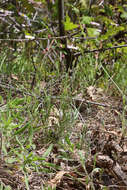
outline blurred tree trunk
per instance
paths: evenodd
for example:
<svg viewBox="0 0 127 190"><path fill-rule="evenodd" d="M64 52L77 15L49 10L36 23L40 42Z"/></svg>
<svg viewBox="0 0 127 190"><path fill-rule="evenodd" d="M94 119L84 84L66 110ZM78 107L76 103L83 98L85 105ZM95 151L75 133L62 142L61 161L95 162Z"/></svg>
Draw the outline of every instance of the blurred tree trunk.
<svg viewBox="0 0 127 190"><path fill-rule="evenodd" d="M58 0L58 9L59 29L60 36L64 36L66 35L64 25L64 0ZM67 40L66 38L62 38L61 41L61 42L63 45L64 46L63 51L65 51L66 70L68 73L69 69L72 69L73 56L71 51L70 50L67 46Z"/></svg>

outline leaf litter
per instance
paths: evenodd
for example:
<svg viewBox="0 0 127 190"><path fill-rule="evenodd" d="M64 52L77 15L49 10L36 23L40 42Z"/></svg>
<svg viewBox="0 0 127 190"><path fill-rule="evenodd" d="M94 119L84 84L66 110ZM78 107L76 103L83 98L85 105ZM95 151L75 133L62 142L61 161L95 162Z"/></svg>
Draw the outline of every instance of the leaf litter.
<svg viewBox="0 0 127 190"><path fill-rule="evenodd" d="M79 102L83 98L81 94L78 97L78 103L73 101L74 104L72 108L77 110L78 118L72 130L69 138L63 144L63 149L60 144L54 143L51 149L50 144L44 145L40 139L44 138L42 132L34 134L34 141L36 148L33 154L43 157L46 151L50 149L44 158L37 172L32 168L27 171L27 179L19 166L15 169L14 165L8 172L9 165L5 166L5 161L1 160L0 176L1 184L8 186L15 190L18 189L26 189L26 181L29 185L29 189L48 189L45 187L50 186L51 188L72 190L77 189L84 189L88 190L92 189L99 190L103 189L122 190L127 189L127 131L125 126L123 131L122 114L122 102L114 97L106 96L101 89L97 89L94 87L89 87L87 90L87 101L91 100L96 103L90 104ZM59 121L62 117L62 111L54 105L52 109L47 123L50 129L53 125L58 125ZM95 104L98 102L104 104L113 106L111 107L106 107ZM37 160L35 164L39 164Z"/></svg>

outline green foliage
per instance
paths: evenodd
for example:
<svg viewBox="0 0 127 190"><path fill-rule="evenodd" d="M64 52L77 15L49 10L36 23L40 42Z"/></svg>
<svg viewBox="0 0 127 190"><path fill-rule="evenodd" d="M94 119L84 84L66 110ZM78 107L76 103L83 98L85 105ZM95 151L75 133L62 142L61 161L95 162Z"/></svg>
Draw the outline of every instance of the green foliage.
<svg viewBox="0 0 127 190"><path fill-rule="evenodd" d="M29 12L32 13L36 10L34 8L31 2L30 4L30 1L26 0L25 0L20 0L23 6L28 12L29 15Z"/></svg>
<svg viewBox="0 0 127 190"><path fill-rule="evenodd" d="M13 189L9 186L5 186L7 185L1 183L0 186L0 190L11 190Z"/></svg>
<svg viewBox="0 0 127 190"><path fill-rule="evenodd" d="M72 30L78 27L78 25L73 23L73 21L72 23L70 18L66 13L66 21L64 22L65 30Z"/></svg>
<svg viewBox="0 0 127 190"><path fill-rule="evenodd" d="M88 36L91 37L95 37L99 35L101 33L97 30L99 29L93 28L87 28ZM103 37L103 39L104 39L104 38Z"/></svg>
<svg viewBox="0 0 127 190"><path fill-rule="evenodd" d="M82 19L82 24L89 24L93 21L93 17L85 16L83 16Z"/></svg>
<svg viewBox="0 0 127 190"><path fill-rule="evenodd" d="M6 5L6 10L10 11L14 10L14 20L6 23L7 27L1 22L0 32L6 32L0 37L5 39L16 38L36 38L32 41L20 41L16 42L17 46L9 41L1 43L0 64L1 87L0 106L0 130L4 138L2 146L2 151L5 157L5 163L10 164L18 163L20 169L24 174L24 181L27 189L29 189L29 171L40 172L51 174L57 170L62 170L61 165L56 162L51 162L50 157L55 151L54 145L58 146L63 150L58 154L64 166L65 161L72 161L75 151L78 151L79 159L86 176L86 184L92 184L93 180L87 172L84 162L90 156L90 140L88 137L88 128L86 123L83 125L81 133L78 135L72 131L81 116L79 106L78 109L74 103L73 97L80 94L86 98L87 87L92 86L100 87L111 94L124 97L127 92L126 88L127 84L126 75L127 77L127 48L113 50L103 51L104 48L125 44L126 30L126 7L122 6L120 0L113 5L108 1L103 5L99 5L95 0L90 8L89 1L65 1L66 19L64 23L66 34L70 35L74 33L74 38L68 38L66 43L71 44L72 49L70 50L73 54L80 53L80 57L75 57L74 62L77 66L72 65L72 70L67 74L65 70L65 61L66 53L61 46L61 40L55 37L59 35L58 28L58 0L53 5L53 1L49 1L49 5L45 0L35 2L36 6L26 0L21 0L17 2L17 10L13 4ZM123 134L125 134L126 124L126 101L122 100L125 108L121 117ZM101 169L95 167L90 175L97 172L102 173ZM83 53L94 49L101 49L102 51ZM79 142L73 142L71 138L74 134ZM10 187L1 184L0 189L9 189ZM42 155L38 154L38 150L43 149ZM21 15L15 12L22 9ZM84 145L86 154L83 154ZM39 8L36 3L41 3ZM9 17L5 17L7 22ZM9 27L11 30L7 34ZM53 160L58 160L55 156Z"/></svg>

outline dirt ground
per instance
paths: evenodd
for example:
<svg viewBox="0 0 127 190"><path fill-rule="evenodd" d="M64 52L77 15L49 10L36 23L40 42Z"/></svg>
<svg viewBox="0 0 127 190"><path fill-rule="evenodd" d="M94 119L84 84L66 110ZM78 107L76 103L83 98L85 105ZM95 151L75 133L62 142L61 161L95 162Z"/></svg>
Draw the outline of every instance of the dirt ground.
<svg viewBox="0 0 127 190"><path fill-rule="evenodd" d="M60 168L49 174L48 175L42 167L42 171L36 172L29 168L27 179L28 179L29 188L26 188L25 183L27 184L25 180L24 174L21 170L14 167L8 172L7 168L5 163L1 163L0 172L0 176L1 184L10 185L12 189L18 189L22 190L27 189L34 190L45 189L49 189L44 186L49 186L53 189L62 190L81 190L85 189L88 190L92 189L99 190L103 189L120 190L127 190L127 125L126 121L127 113L126 106L124 106L121 99L117 97L111 97L104 93L99 91L99 89L94 90L88 89L87 95L87 101L83 99L80 95L75 98L73 106L77 109L78 117L79 118L75 125L71 134L70 139L75 148L72 147L72 151L68 152L64 151L69 155L69 159L62 159L63 151L56 143L53 146L52 152L49 156L46 161L49 163L54 164ZM39 145L39 135L42 136L39 134L34 136L34 141L39 149L35 150L36 154L41 155L45 150L44 146ZM78 147L79 141L81 148ZM52 167L47 165L45 168Z"/></svg>

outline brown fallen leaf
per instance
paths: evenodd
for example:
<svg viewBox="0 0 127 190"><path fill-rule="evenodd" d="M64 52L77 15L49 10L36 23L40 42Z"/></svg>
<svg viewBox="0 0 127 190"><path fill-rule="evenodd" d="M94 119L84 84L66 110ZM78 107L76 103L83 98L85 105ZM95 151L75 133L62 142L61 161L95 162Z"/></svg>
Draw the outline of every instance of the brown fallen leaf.
<svg viewBox="0 0 127 190"><path fill-rule="evenodd" d="M56 187L58 183L60 183L62 178L64 174L69 173L66 171L59 171L54 178L49 181L48 184L52 187L50 188L55 188Z"/></svg>
<svg viewBox="0 0 127 190"><path fill-rule="evenodd" d="M94 100L101 99L103 96L103 90L101 88L97 88L94 86L91 86L87 87L87 93L90 97L93 101Z"/></svg>
<svg viewBox="0 0 127 190"><path fill-rule="evenodd" d="M12 74L11 73L11 78L15 80L18 80L18 77L16 75Z"/></svg>
<svg viewBox="0 0 127 190"><path fill-rule="evenodd" d="M114 174L115 179L117 175L117 178L119 178L123 184L127 186L127 175L122 171L121 167L118 163L113 161L110 157L106 155L100 155L102 154L98 155L97 156L96 161L98 166L101 167L106 168L113 174Z"/></svg>
<svg viewBox="0 0 127 190"><path fill-rule="evenodd" d="M122 170L120 165L116 162L114 166L113 167L113 173L121 180L123 184L127 186L127 176Z"/></svg>
<svg viewBox="0 0 127 190"><path fill-rule="evenodd" d="M114 162L109 156L101 154L98 154L96 158L96 162L99 167L108 168L109 169L113 167Z"/></svg>

